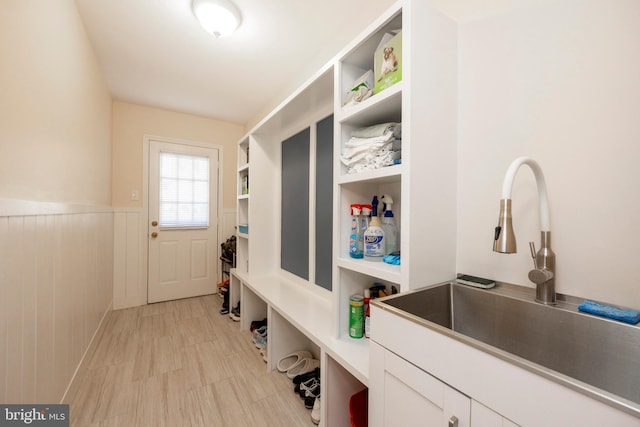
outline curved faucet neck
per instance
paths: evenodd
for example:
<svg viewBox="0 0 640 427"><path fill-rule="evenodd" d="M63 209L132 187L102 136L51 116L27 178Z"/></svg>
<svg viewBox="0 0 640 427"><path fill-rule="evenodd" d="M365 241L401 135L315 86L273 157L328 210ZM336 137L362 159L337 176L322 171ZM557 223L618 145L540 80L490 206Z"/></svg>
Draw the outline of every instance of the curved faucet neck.
<svg viewBox="0 0 640 427"><path fill-rule="evenodd" d="M538 192L540 213L540 224L542 233L550 231L550 219L548 198L545 179L541 168L537 162L531 158L524 156L516 159L512 162L507 171L503 182L502 199L511 199L512 189L516 174L519 168L524 164L528 165L533 172L536 180Z"/></svg>

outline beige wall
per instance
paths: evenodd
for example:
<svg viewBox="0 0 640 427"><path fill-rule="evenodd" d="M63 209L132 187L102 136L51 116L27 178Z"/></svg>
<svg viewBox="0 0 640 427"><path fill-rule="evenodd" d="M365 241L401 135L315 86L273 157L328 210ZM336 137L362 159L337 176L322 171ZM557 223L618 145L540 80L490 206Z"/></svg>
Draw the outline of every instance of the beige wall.
<svg viewBox="0 0 640 427"><path fill-rule="evenodd" d="M113 101L113 142L112 157L113 161L112 200L113 207L142 207L142 201L145 196L142 191L143 179L143 137L147 135L215 144L223 147L223 208L236 209L237 143L243 132L242 126L218 120L149 107L118 101ZM139 201L131 200L131 191L139 192Z"/></svg>
<svg viewBox="0 0 640 427"><path fill-rule="evenodd" d="M640 287L637 280L638 246L640 231L640 166L640 125L638 103L640 96L640 27L636 19L640 14L640 3L636 0L564 0L534 3L460 26L459 94L460 128L458 151L458 271L531 286L527 274L532 265L527 241L540 241L536 186L531 172L526 166L517 174L513 190L513 219L519 250L514 256L491 252L493 229L497 223L502 184L508 165L518 156L529 155L539 162L545 174L549 197L553 248L557 257L557 288L559 292L640 308Z"/></svg>
<svg viewBox="0 0 640 427"><path fill-rule="evenodd" d="M80 19L73 0L3 0L0 9L0 213L0 363L0 403L60 402L112 301L113 243L113 215L110 207L111 189L111 99Z"/></svg>
<svg viewBox="0 0 640 427"><path fill-rule="evenodd" d="M0 198L106 205L110 203L111 168L110 149L111 99L73 0L40 1L32 0L4 0L0 9L0 116Z"/></svg>

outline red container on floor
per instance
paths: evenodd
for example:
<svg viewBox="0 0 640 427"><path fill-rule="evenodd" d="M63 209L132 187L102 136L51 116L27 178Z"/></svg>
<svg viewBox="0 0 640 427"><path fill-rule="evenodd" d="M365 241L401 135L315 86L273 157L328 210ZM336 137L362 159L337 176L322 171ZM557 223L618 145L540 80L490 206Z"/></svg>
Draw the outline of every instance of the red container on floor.
<svg viewBox="0 0 640 427"><path fill-rule="evenodd" d="M349 403L350 419L352 427L367 427L368 423L368 389L366 388L361 391L351 396Z"/></svg>

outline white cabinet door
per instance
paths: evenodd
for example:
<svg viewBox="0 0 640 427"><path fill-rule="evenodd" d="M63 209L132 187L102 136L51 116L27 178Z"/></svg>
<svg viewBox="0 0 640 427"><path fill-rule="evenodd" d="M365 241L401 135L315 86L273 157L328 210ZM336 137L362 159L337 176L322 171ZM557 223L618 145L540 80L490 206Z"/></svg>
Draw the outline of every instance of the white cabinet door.
<svg viewBox="0 0 640 427"><path fill-rule="evenodd" d="M471 405L472 427L518 427L518 425L503 417L499 414L476 401L472 399Z"/></svg>
<svg viewBox="0 0 640 427"><path fill-rule="evenodd" d="M408 426L446 426L469 427L471 403L469 398L455 390L391 352L372 341L370 353L371 357L370 362L372 369L370 374L369 403L370 412L369 417L369 423L372 427L397 425Z"/></svg>

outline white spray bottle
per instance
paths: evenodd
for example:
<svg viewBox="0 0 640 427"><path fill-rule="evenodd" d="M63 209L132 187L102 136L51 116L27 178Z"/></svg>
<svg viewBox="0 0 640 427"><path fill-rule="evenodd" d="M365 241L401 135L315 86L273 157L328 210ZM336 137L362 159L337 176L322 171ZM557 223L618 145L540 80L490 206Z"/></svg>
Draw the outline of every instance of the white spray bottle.
<svg viewBox="0 0 640 427"><path fill-rule="evenodd" d="M378 200L376 195L374 196L372 202L372 216L369 225L364 234L364 254L365 258L374 261L381 261L383 256L385 255L385 247L384 232L381 226L377 213Z"/></svg>
<svg viewBox="0 0 640 427"><path fill-rule="evenodd" d="M398 234L398 230L392 210L393 199L389 195L385 194L380 198L384 205L384 214L381 220L381 226L384 232L385 238L385 255L387 255L399 251Z"/></svg>

